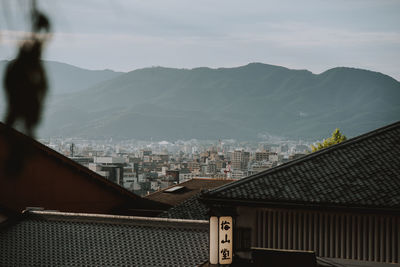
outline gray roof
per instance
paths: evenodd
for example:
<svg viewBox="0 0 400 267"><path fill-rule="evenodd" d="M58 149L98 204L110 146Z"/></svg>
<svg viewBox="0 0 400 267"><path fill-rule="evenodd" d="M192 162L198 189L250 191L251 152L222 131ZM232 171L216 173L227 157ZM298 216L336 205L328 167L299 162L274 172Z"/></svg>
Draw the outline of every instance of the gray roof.
<svg viewBox="0 0 400 267"><path fill-rule="evenodd" d="M22 220L2 228L0 226L0 266L196 266L208 260L208 221L177 220L154 218L82 214L35 211L24 215Z"/></svg>
<svg viewBox="0 0 400 267"><path fill-rule="evenodd" d="M158 215L158 217L169 218L183 219L200 220L208 220L209 216L208 215L208 208L202 203L199 200L200 193L199 193L179 204Z"/></svg>
<svg viewBox="0 0 400 267"><path fill-rule="evenodd" d="M301 158L218 188L207 193L201 197L210 203L225 201L225 203L248 204L277 205L281 206L300 205L319 207L344 208L352 208L396 212L400 212L400 121L322 150L310 154Z"/></svg>
<svg viewBox="0 0 400 267"><path fill-rule="evenodd" d="M233 181L232 179L227 179L205 178L194 178L176 185L173 185L169 187L150 194L144 197L147 199L151 200L168 205L175 206L179 204L197 194L203 190L207 190L215 188L224 185ZM167 191L180 186L182 190L180 190L169 192Z"/></svg>
<svg viewBox="0 0 400 267"><path fill-rule="evenodd" d="M179 184L146 196L146 198L162 203L172 205L172 207L158 215L158 217L182 219L203 220L209 220L208 209L199 199L201 192L209 190L232 182L232 179L195 178ZM181 186L183 190L178 190L174 193L168 193L168 189Z"/></svg>

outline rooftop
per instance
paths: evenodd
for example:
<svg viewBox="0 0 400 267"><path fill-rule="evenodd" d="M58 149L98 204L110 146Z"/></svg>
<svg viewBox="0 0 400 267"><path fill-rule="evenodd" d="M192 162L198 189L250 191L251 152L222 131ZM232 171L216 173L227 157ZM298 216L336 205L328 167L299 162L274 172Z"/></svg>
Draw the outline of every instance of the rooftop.
<svg viewBox="0 0 400 267"><path fill-rule="evenodd" d="M361 209L400 213L400 121L322 150L312 153L298 159L210 191L201 197L206 201L232 203L247 205L266 204L273 206L302 206L322 208Z"/></svg>
<svg viewBox="0 0 400 267"><path fill-rule="evenodd" d="M208 209L204 203L200 202L199 198L201 193L198 193L190 198L175 206L174 206L160 214L158 217L169 218L187 219L200 220L208 220L209 218L208 213Z"/></svg>
<svg viewBox="0 0 400 267"><path fill-rule="evenodd" d="M215 179L195 178L185 182L175 185L169 187L158 191L148 195L145 198L155 201L173 206L175 206L189 199L198 194L203 190L207 190L215 188L231 183L234 180L228 179Z"/></svg>
<svg viewBox="0 0 400 267"><path fill-rule="evenodd" d="M91 214L66 213L43 211L28 211L12 223L0 224L0 266L7 266L134 266L195 266L208 260L208 221L179 220L141 217Z"/></svg>

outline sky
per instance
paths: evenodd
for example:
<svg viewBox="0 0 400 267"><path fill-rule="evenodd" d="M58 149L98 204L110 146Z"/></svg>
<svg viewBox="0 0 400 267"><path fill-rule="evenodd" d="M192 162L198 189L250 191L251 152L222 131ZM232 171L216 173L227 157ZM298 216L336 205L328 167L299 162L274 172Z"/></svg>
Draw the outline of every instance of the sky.
<svg viewBox="0 0 400 267"><path fill-rule="evenodd" d="M300 1L277 0L203 0L199 1L175 0L42 0L39 4L52 19L54 35L44 54L45 59L62 62L89 69L110 69L118 71L129 71L140 68L158 66L182 68L207 67L233 67L247 64L251 62L259 62L297 69L307 69L317 74L338 66L362 68L384 73L400 81L400 0L306 0ZM20 5L25 1L3 0L0 15L0 59L11 59L15 54L15 46L27 30L25 7Z"/></svg>

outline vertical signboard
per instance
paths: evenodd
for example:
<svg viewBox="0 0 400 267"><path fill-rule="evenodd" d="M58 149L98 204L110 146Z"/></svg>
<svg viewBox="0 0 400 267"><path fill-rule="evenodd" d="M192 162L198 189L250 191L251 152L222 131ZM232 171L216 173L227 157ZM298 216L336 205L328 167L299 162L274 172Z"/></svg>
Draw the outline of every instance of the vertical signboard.
<svg viewBox="0 0 400 267"><path fill-rule="evenodd" d="M218 251L219 255L219 264L230 264L232 263L233 251L233 233L232 235L233 230L232 217L228 216L222 216L224 217L219 217L219 226L218 224L219 232L219 247Z"/></svg>

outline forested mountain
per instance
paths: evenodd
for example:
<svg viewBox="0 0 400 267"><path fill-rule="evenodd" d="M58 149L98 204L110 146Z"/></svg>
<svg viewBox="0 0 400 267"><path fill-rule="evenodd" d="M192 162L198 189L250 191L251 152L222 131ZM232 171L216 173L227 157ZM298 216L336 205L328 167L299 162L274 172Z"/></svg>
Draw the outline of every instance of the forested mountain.
<svg viewBox="0 0 400 267"><path fill-rule="evenodd" d="M194 138L205 139L231 138L244 139L255 139L266 134L295 138L303 138L316 139L329 136L333 129L338 128L349 137L357 135L382 126L400 119L400 83L394 79L381 73L351 68L334 68L317 75L305 70L293 70L281 67L258 63L252 63L242 67L212 69L208 68L180 69L157 67L142 69L119 75L75 93L60 96L52 100L46 112L45 120L40 129L40 136L50 136L59 135L66 136L132 138L148 139L152 138L173 140ZM65 74L65 80L74 79L74 74Z"/></svg>
<svg viewBox="0 0 400 267"><path fill-rule="evenodd" d="M44 65L46 69L50 88L49 92L52 94L61 94L77 92L90 87L101 82L111 79L118 76L123 73L110 70L89 70L73 66L68 64L52 61L44 61ZM8 61L4 60L0 62L0 76L2 82L3 80L4 70L6 65Z"/></svg>

